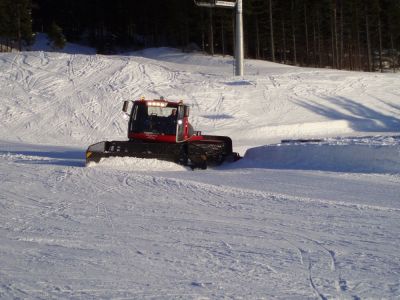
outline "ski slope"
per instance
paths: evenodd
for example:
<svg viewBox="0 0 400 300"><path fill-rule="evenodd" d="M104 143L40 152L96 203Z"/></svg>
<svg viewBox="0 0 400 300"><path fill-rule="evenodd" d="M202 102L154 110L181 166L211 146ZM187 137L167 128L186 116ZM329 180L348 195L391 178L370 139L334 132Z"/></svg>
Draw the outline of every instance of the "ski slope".
<svg viewBox="0 0 400 300"><path fill-rule="evenodd" d="M85 48L69 45L69 53L40 52L0 53L0 298L129 299L261 299L394 299L400 297L400 116L400 74L376 74L294 67L246 59L244 79L233 77L232 58L182 53L172 49L163 48L112 56L95 55ZM168 162L130 158L109 159L97 165L84 166L84 152L89 144L106 139L125 139L127 123L121 110L123 100L142 97L183 100L191 105L191 121L195 128L206 133L232 136L235 150L244 156L243 160L211 169L194 171ZM323 139L309 144L293 142L281 143L281 139L301 139Z"/></svg>

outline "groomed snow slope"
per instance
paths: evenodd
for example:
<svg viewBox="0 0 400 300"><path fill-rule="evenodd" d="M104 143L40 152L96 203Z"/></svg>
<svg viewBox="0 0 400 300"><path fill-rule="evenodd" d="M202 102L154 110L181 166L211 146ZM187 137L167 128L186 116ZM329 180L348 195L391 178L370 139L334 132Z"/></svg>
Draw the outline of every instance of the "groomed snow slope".
<svg viewBox="0 0 400 300"><path fill-rule="evenodd" d="M266 62L246 61L246 77L238 80L232 76L232 59L182 53L169 49L150 49L128 55L108 56L39 52L0 54L0 298L98 298L171 299L228 298L331 299L400 298L400 193L399 146L400 74L374 74L290 67ZM120 110L124 99L135 99L143 95L149 98L163 96L192 104L191 120L195 128L211 134L222 134L232 136L236 150L247 155L241 161L205 171L192 171L174 164L152 160L128 159L112 159L95 166L84 167L84 152L88 144L106 139L125 139L126 123ZM281 138L332 138L309 145L293 143L278 144Z"/></svg>
<svg viewBox="0 0 400 300"><path fill-rule="evenodd" d="M400 131L399 111L400 93L399 74L362 73L294 67L258 61L247 61L245 79L238 79L232 76L232 58L210 57L198 54L185 54L169 49L152 49L124 56L76 55L45 52L30 52L1 55L0 95L2 100L0 108L1 139L38 143L82 146L102 138L126 138L126 120L122 119L121 104L123 100L136 99L142 96L151 98L163 96L170 99L182 99L193 106L191 116L194 127L205 132L230 135L242 152L249 146L257 146L290 138L321 137L344 135L369 135L378 133L387 134Z"/></svg>

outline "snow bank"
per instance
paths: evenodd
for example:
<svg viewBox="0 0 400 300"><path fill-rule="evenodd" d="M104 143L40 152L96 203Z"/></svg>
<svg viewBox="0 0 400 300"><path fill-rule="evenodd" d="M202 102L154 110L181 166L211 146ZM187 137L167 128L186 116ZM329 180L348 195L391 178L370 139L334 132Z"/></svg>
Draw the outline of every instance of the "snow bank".
<svg viewBox="0 0 400 300"><path fill-rule="evenodd" d="M245 155L245 164L252 167L259 167L285 169L301 169L335 171L356 172L383 173L400 173L400 136L392 137L380 137L348 138L326 139L322 141L305 143L294 141L290 142L264 146L248 149Z"/></svg>

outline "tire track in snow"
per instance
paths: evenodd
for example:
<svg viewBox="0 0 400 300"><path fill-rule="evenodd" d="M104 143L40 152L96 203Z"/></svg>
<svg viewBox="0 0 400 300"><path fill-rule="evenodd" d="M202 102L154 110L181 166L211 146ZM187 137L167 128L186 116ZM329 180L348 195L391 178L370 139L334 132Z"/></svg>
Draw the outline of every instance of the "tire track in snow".
<svg viewBox="0 0 400 300"><path fill-rule="evenodd" d="M184 185L192 188L195 190L200 190L215 191L221 193L230 193L228 194L243 196L248 195L256 198L269 199L273 199L277 201L287 200L296 202L314 204L319 204L323 206L329 205L327 206L344 207L359 210L371 210L393 212L400 212L399 208L383 207L374 205L351 203L341 201L317 199L302 197L298 197L290 195L260 191L249 189L237 188L229 186L220 186L188 180L184 180L175 178L171 178L157 177L157 182L167 184ZM151 176L149 175L141 175L144 176Z"/></svg>
<svg viewBox="0 0 400 300"><path fill-rule="evenodd" d="M67 81L73 87L63 94L63 96L58 98L58 101L54 102L50 105L45 106L41 110L41 114L44 111L48 110L49 112L47 115L53 115L49 113L55 110L57 105L62 104L60 110L68 110L72 108L72 102L73 98L77 98L82 103L88 102L82 98L82 91L86 90L94 84L100 82L105 78L108 78L109 74L120 68L120 64L108 65L106 70L98 70L94 69L91 73L94 74L89 81L84 80L81 78L75 78L76 71L74 65L75 56L72 56L68 67ZM56 130L58 132L62 132L63 134L72 135L72 131L67 130L66 123L70 121L67 119L62 119L55 124ZM105 117L109 116L108 115L108 110L102 106L100 106L102 110L100 113L103 113ZM96 124L88 134L89 139L93 132L97 129ZM67 111L67 115L73 114L73 111ZM66 102L71 104L65 105ZM103 109L107 112L104 114ZM79 80L78 84L75 82ZM81 137L85 139L85 136Z"/></svg>
<svg viewBox="0 0 400 300"><path fill-rule="evenodd" d="M216 247L204 246L199 246L191 244L186 244L185 246L188 250L198 252L198 248L202 250L203 255L207 256L209 260L216 272L222 269L227 268L233 272L236 270L246 271L242 268L248 269L246 272L252 273L253 268L243 266L243 255L262 257L264 254L233 250L233 246L223 240L221 243L226 250L221 251L220 246ZM184 188L184 186L172 184L169 182L165 184L161 183L158 178L139 175L125 174L124 176L121 193L124 189L132 190L141 189L145 186L153 185L154 184L158 186L157 190L161 189L163 195L176 194ZM195 201L201 201L206 195L210 196L208 191L201 193L197 190L195 199L188 199L179 204L189 207L191 206L190 202ZM268 272L278 273L266 262L262 262L263 258L259 258L257 263L252 263L256 268L260 268ZM155 232L150 228L146 228L146 232ZM189 232L197 230L193 228L192 229L186 228ZM219 194L214 194L214 201L217 196ZM180 219L172 220L169 222L175 222ZM189 220L182 220L180 221L189 222ZM217 204L216 208L220 208Z"/></svg>
<svg viewBox="0 0 400 300"><path fill-rule="evenodd" d="M244 189L198 183L194 181L141 173L100 168L71 168L72 176L61 173L53 172L54 191L61 193L72 191L81 196L72 198L81 199L83 205L74 205L75 212L62 205L47 208L54 211L54 216L47 217L43 215L41 220L53 219L61 224L63 212L72 216L73 212L79 214L81 223L83 217L95 216L97 210L98 222L94 217L91 225L101 228L101 230L90 229L86 233L92 242L79 241L69 244L70 247L92 248L99 243L116 246L109 246L119 254L119 249L125 249L122 253L126 259L132 259L130 252L124 252L128 247L139 251L156 266L166 266L180 270L188 261L196 263L189 270L203 270L204 265L210 273L223 278L230 278L231 282L238 282L242 280L253 282L267 277L275 284L282 283L282 278L293 282L293 287L300 288L304 291L303 297L317 297L321 299L333 297L336 290L341 298L351 294L351 290L342 292L335 289L335 280L328 281L340 272L335 249L328 247L323 238L318 237L319 232L313 233L304 223L294 222L299 226L290 231L290 226L286 224L290 211L285 211L284 207L290 205L285 198L277 197L273 194L253 192ZM298 247L301 254L304 267L294 269L299 271L292 274L290 268L295 265L290 253L285 247L282 236ZM58 238L42 239L33 237L32 241L47 245L68 246L68 239ZM314 205L315 203L298 210L299 218L306 217L308 212L329 209L328 205ZM190 281L206 287L208 282L214 283L218 280L199 276ZM135 237L135 243L127 243L127 236ZM159 254L155 254L147 249L163 249ZM288 291L288 288L276 286L276 291ZM30 242L29 231L22 239L28 235L26 242ZM129 205L133 206L132 211L126 212ZM183 276L193 273L185 270ZM150 244L155 246L148 248L142 246ZM147 239L145 243L141 242L140 237ZM91 234L99 234L94 239ZM303 285L303 275L307 283Z"/></svg>
<svg viewBox="0 0 400 300"><path fill-rule="evenodd" d="M141 89L148 91L153 94L159 96L157 97L165 96L160 93L160 90L166 87L168 88L173 84L177 77L175 73L169 69L165 67L151 64L147 63L148 64L140 63L139 68L143 77L143 81L147 82Z"/></svg>
<svg viewBox="0 0 400 300"><path fill-rule="evenodd" d="M287 241L299 252L300 260L307 270L308 278L311 287L320 299L328 299L331 292L336 291L339 298L346 297L359 298L349 288L346 280L342 275L337 262L335 250L327 248L322 242L300 233L303 230L300 228L298 233L285 231L280 227L277 226L272 232L277 236L284 236ZM151 181L159 188L167 187L168 193L174 193L181 190L183 186L192 190L191 194L198 196L190 200L202 203L207 207L214 207L216 211L221 210L228 211L225 203L226 195L229 194L238 198L246 197L257 198L260 202L262 198L268 201L296 201L319 204L326 208L326 201L322 201L298 198L260 192L203 184L195 183L190 181L167 178L151 177ZM320 277L315 275L313 269L320 269L322 265L316 266L315 262L319 262L325 265L324 270L329 270L331 274L327 277L332 278L332 284L330 287L326 286L319 286L318 282ZM365 206L361 209L396 212L396 210L378 207ZM356 205L344 205L346 208L358 210L361 208ZM328 204L335 207L341 207L343 203L332 202ZM131 178L135 180L130 185L133 187L137 185L138 178ZM213 256L213 261L217 263L218 259L211 251L210 256ZM146 181L146 177L141 177L138 182ZM233 210L242 209L238 206L234 207L230 206ZM309 250L304 249L304 245L309 245ZM303 246L296 246L300 241ZM325 293L325 288L328 288L327 295ZM212 199L212 201L204 200L202 199ZM271 233L270 230L265 233Z"/></svg>
<svg viewBox="0 0 400 300"><path fill-rule="evenodd" d="M304 250L302 248L298 248L299 252L300 252L301 260L303 263L303 265L305 260L307 261L306 266L308 270L308 278L310 285L317 297L321 299L322 300L327 300L327 299L319 290L314 282L314 280L312 274L312 261L309 253L308 253Z"/></svg>
<svg viewBox="0 0 400 300"><path fill-rule="evenodd" d="M88 192L87 193L90 203L96 203L97 216L98 214L99 216L102 206L103 208L105 218L112 229L112 231L115 231L115 228L112 216L109 209L106 204L106 201L101 201L98 199L105 195L110 194L114 195L119 193L122 198L124 196L120 191L119 187L114 185L105 183L97 178L96 179L95 173L93 177L92 174L94 172L86 172L86 170L81 170L78 176L75 180L74 185L79 186L81 180L88 181L88 180L92 183Z"/></svg>
<svg viewBox="0 0 400 300"><path fill-rule="evenodd" d="M311 287L317 296L321 299L328 299L329 297L324 295L323 291L323 287L318 287L315 281L316 277L313 275L312 270L314 267L313 258L314 256L314 261L322 261L323 257L328 260L326 263L327 268L336 279L334 281L334 285L331 290L335 290L338 294L334 297L337 298L350 297L354 299L360 298L350 292L346 281L342 276L340 271L337 266L336 254L335 251L326 247L323 242L313 239L300 233L288 232L280 229L275 234L282 234L286 237L282 238L298 252L301 265L305 266L308 272L308 279ZM308 250L304 250L305 241L311 242L311 244ZM326 255L319 255L318 252L318 248ZM302 246L297 245L301 242ZM317 249L313 250L316 245ZM324 273L324 277L328 274Z"/></svg>
<svg viewBox="0 0 400 300"><path fill-rule="evenodd" d="M41 67L45 67L49 65L49 57L47 52L41 51L40 50L40 55L39 53Z"/></svg>
<svg viewBox="0 0 400 300"><path fill-rule="evenodd" d="M36 135L35 127L41 127L36 124L38 122L42 123L43 122L51 123L63 134L71 135L73 131L67 130L66 125L67 119L60 119L54 124L53 121L37 119L36 112L40 112L42 115L46 115L52 118L54 117L54 112L58 110L58 106L62 110L68 110L71 105L68 105L68 101L71 103L73 97L81 98L80 102L84 102L80 90L86 90L92 83L96 76L99 79L108 76L97 68L93 69L89 68L94 76L91 76L91 81L86 81L81 78L79 84L75 83L76 72L75 63L77 56L71 56L68 65L66 74L63 74L64 79L61 80L61 85L69 83L67 84L74 86L70 89L64 89L62 97L54 97L41 92L40 97L43 104L37 105L27 106L28 110L23 117L24 119L24 124L16 126L31 126L33 129L33 133L29 133L29 135ZM23 71L26 66L30 69L27 61L22 59L18 59L17 75L23 81L27 83L20 86L24 91L26 99L35 96L36 92L28 90L29 84L29 74ZM13 120L8 120L13 124L19 124L22 117L16 114ZM35 68L39 70L39 72L36 76L46 77L47 72L41 68ZM85 63L85 65L92 63L92 59L87 59L83 56L79 56ZM43 83L54 85L54 80ZM105 65L103 61L99 66L99 67L104 69ZM46 85L38 87L40 89L46 88ZM44 98L48 101L43 101ZM85 75L89 75L87 72ZM71 110L70 113L74 113ZM48 128L46 126L42 128ZM25 61L26 65L23 64ZM15 59L17 62L17 57Z"/></svg>
<svg viewBox="0 0 400 300"><path fill-rule="evenodd" d="M311 238L303 234L292 232L282 231L282 228L278 227L271 231L264 232L278 236L284 235L285 239L299 252L300 260L305 267L308 273L308 280L316 295L321 299L327 299L329 296L325 296L324 289L318 286L314 272L314 262L319 261L332 273L331 276L336 277L330 290L335 290L341 294L349 295L352 291L348 291L347 281L341 276L340 272L337 268L337 264L335 256L335 251L326 247L323 242ZM174 194L183 189L188 189L193 190L189 193L196 196L189 201L201 203L206 207L213 207L217 211L222 210L227 211L226 204L226 195L232 194L238 199L242 198L244 194L248 197L254 198L249 193L244 191L230 188L199 184L184 180L179 180L156 177L144 175L137 176L128 175L124 180L124 184L129 187L141 189L140 185L150 186L154 184L166 194ZM232 248L231 244L221 256L213 252L212 248L203 248L217 267L221 265L220 258L224 261L223 266L231 259L230 265L233 269L238 260L230 253ZM286 199L279 199L275 194L267 195L265 200L277 201L288 200ZM240 207L230 206L234 210L241 209ZM303 247L309 243L309 251ZM204 199L212 199L212 202L204 200ZM303 246L296 246L301 242ZM270 270L275 269L271 266Z"/></svg>
<svg viewBox="0 0 400 300"><path fill-rule="evenodd" d="M15 60L16 67L16 71L14 83L18 85L21 89L25 95L25 99L31 99L33 94L31 90L33 86L31 81L32 74L33 74L29 67L28 69L26 66L30 66L27 60L27 55L18 55L21 56L19 60ZM44 112L50 108L49 102L35 107L34 111L27 102L23 109L28 109L24 116L25 124L31 124L32 120L38 118L34 115L37 111ZM8 121L12 123L17 123L16 120L23 118L19 115L12 118L11 117ZM38 83L35 79L34 84ZM52 101L55 102L61 102L60 101ZM42 75L38 75L36 77L40 76Z"/></svg>

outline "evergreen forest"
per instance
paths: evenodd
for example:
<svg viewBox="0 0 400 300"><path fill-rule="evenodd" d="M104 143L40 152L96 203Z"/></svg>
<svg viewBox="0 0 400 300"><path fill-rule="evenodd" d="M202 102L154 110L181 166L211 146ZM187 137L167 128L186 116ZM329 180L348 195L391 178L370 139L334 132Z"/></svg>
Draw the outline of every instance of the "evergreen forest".
<svg viewBox="0 0 400 300"><path fill-rule="evenodd" d="M0 51L9 51L28 47L34 40L35 32L46 32L53 41L54 49L61 49L66 41L85 44L95 47L99 54L112 54L119 51L140 49L150 47L173 47L188 51L199 50L210 54L232 55L235 42L235 9L197 7L194 0L112 0L0 0ZM245 57L272 61L294 65L368 71L396 71L400 66L400 0L243 0L244 39ZM206 2L211 0L200 0Z"/></svg>

